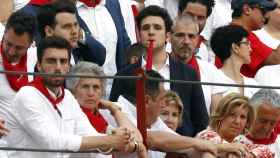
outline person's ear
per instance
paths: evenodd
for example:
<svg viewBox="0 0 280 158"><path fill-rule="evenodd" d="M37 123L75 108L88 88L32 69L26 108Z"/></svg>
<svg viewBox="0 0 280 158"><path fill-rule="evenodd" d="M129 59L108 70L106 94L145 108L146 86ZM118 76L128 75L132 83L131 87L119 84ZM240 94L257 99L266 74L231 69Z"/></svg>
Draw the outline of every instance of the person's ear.
<svg viewBox="0 0 280 158"><path fill-rule="evenodd" d="M41 68L42 70L41 65L37 60L36 67L39 72L41 72Z"/></svg>
<svg viewBox="0 0 280 158"><path fill-rule="evenodd" d="M145 105L149 105L151 97L150 96L146 94L145 97Z"/></svg>
<svg viewBox="0 0 280 158"><path fill-rule="evenodd" d="M242 12L246 15L249 15L251 13L252 9L248 4L244 4L242 8Z"/></svg>
<svg viewBox="0 0 280 158"><path fill-rule="evenodd" d="M48 25L44 27L46 28L44 30L47 37L49 36L53 36L54 35L54 31L53 28Z"/></svg>
<svg viewBox="0 0 280 158"><path fill-rule="evenodd" d="M239 46L237 44L233 43L231 46L231 49L233 53L237 53L238 55Z"/></svg>

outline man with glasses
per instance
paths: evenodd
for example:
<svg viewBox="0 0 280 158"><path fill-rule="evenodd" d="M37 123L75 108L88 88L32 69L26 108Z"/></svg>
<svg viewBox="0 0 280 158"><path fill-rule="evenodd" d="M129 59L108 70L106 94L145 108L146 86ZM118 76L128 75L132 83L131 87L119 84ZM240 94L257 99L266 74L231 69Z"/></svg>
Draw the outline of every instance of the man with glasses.
<svg viewBox="0 0 280 158"><path fill-rule="evenodd" d="M251 31L257 30L262 28L266 21L266 13L275 9L277 5L274 2L266 0L232 0L231 7L233 11L232 16L232 20L231 25L239 25L244 27L249 33L248 40L250 41L252 50L251 57L251 64L244 64L241 69L242 74L248 77L254 77L256 73L262 66L267 65L272 65L280 63L280 45L275 50L269 47L260 41L258 37ZM221 63L216 59L216 65L221 68Z"/></svg>

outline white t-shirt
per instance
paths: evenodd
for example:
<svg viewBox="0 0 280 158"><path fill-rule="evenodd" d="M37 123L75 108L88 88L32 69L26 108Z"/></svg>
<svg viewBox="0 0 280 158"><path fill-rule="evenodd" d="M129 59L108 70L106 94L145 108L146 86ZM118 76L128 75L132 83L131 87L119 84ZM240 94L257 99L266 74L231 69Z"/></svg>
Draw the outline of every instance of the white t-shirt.
<svg viewBox="0 0 280 158"><path fill-rule="evenodd" d="M244 87L244 96L246 96L250 98L258 91L258 88L250 88ZM222 76L224 77L220 78L220 82L222 83L231 84L237 84L236 82L227 76L220 70L223 75ZM226 89L227 89L223 95L224 96L228 94L233 92L238 93L240 93L239 88L240 87L235 87L227 86ZM253 78L249 78L242 75L242 76L244 80L244 84L247 85L258 85L258 84Z"/></svg>
<svg viewBox="0 0 280 158"><path fill-rule="evenodd" d="M256 34L256 35L263 43L272 48L275 49L279 46L280 42L280 40L274 38L263 28L261 29L253 32Z"/></svg>
<svg viewBox="0 0 280 158"><path fill-rule="evenodd" d="M280 86L280 82L279 78L280 74L280 65L271 65L269 66L265 66L258 70L257 74L255 75L255 79L260 85L269 86ZM276 90L280 95L280 89L273 89Z"/></svg>
<svg viewBox="0 0 280 158"><path fill-rule="evenodd" d="M207 82L218 83L220 82L220 78L222 78L222 74L221 73L214 65L204 61L197 59L198 64L200 73L201 82ZM215 94L222 93L226 91L226 88L224 87L218 86L214 86L202 85L202 88L204 95L206 106L208 113L209 114L210 114L211 96Z"/></svg>
<svg viewBox="0 0 280 158"><path fill-rule="evenodd" d="M204 43L202 42L200 45L199 49L197 53L195 55L197 58L210 63L213 64L215 64L215 55L211 49L212 48L208 48L208 46Z"/></svg>
<svg viewBox="0 0 280 158"><path fill-rule="evenodd" d="M231 0L215 0L215 4L211 14L207 19L206 24L201 34L206 40L209 40L212 34L216 28L229 24L232 20L232 19Z"/></svg>

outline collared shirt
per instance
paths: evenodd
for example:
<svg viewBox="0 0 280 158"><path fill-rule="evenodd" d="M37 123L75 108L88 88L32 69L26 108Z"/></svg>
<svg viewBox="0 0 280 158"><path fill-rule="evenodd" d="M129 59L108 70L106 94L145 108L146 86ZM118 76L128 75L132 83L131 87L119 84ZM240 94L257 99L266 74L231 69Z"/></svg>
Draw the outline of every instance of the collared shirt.
<svg viewBox="0 0 280 158"><path fill-rule="evenodd" d="M62 117L58 114L49 100L39 91L34 87L26 86L21 88L15 97L14 102L11 107L13 115L9 116L13 118L13 122L8 122L7 126L11 131L6 138L8 145L12 147L50 149L64 150L79 151L81 144L82 136L96 135L100 135L91 125L84 113L81 110L78 103L69 90L65 90L65 95L62 101L57 106L62 115ZM12 151L8 153L10 158L17 158L21 157L36 158L38 157L43 158L64 158L69 157L69 154L55 153L41 153L17 151Z"/></svg>
<svg viewBox="0 0 280 158"><path fill-rule="evenodd" d="M121 109L124 114L130 119L135 126L137 126L136 113L136 107L122 96L120 96L118 100L118 104L117 104ZM169 128L167 126L160 118L159 116L156 121L152 124L150 129L146 129L149 131L163 131L177 135L179 135L178 134ZM148 150L148 157L151 158L165 158L166 153L157 151ZM135 158L137 157L136 154L126 154L118 153L116 156L116 158Z"/></svg>
<svg viewBox="0 0 280 158"><path fill-rule="evenodd" d="M170 55L166 54L166 58L165 63L160 67L162 68L157 69L156 67L152 66L152 68L153 70L158 72L164 79L169 80L170 78L170 71L169 56ZM170 82L164 82L164 88L167 90L171 89L170 88ZM146 61L142 55L142 68L145 68L146 64Z"/></svg>
<svg viewBox="0 0 280 158"><path fill-rule="evenodd" d="M95 8L86 6L84 3L78 1L76 5L80 16L85 22L94 37L105 46L106 50L106 57L104 65L103 65L105 73L108 75L113 75L117 72L116 63L116 50L118 37L116 29L115 24L110 14L105 5L106 4L106 0L101 0L101 1Z"/></svg>

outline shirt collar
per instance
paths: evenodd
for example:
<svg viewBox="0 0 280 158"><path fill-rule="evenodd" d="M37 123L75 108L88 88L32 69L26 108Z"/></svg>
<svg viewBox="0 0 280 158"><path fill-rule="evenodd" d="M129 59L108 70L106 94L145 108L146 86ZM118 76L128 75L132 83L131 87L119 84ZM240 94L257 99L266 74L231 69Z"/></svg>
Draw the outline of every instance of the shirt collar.
<svg viewBox="0 0 280 158"><path fill-rule="evenodd" d="M169 67L170 66L169 59L169 55L167 54L165 55L167 56L164 64L162 67L168 66ZM142 57L142 62L141 66L145 68L146 64L146 61L143 55ZM151 67L154 69L154 66Z"/></svg>
<svg viewBox="0 0 280 158"><path fill-rule="evenodd" d="M91 8L89 7L84 3L80 1L77 1L76 6L78 8L84 7L85 8ZM106 0L101 0L100 3L95 7L105 6L106 4Z"/></svg>

